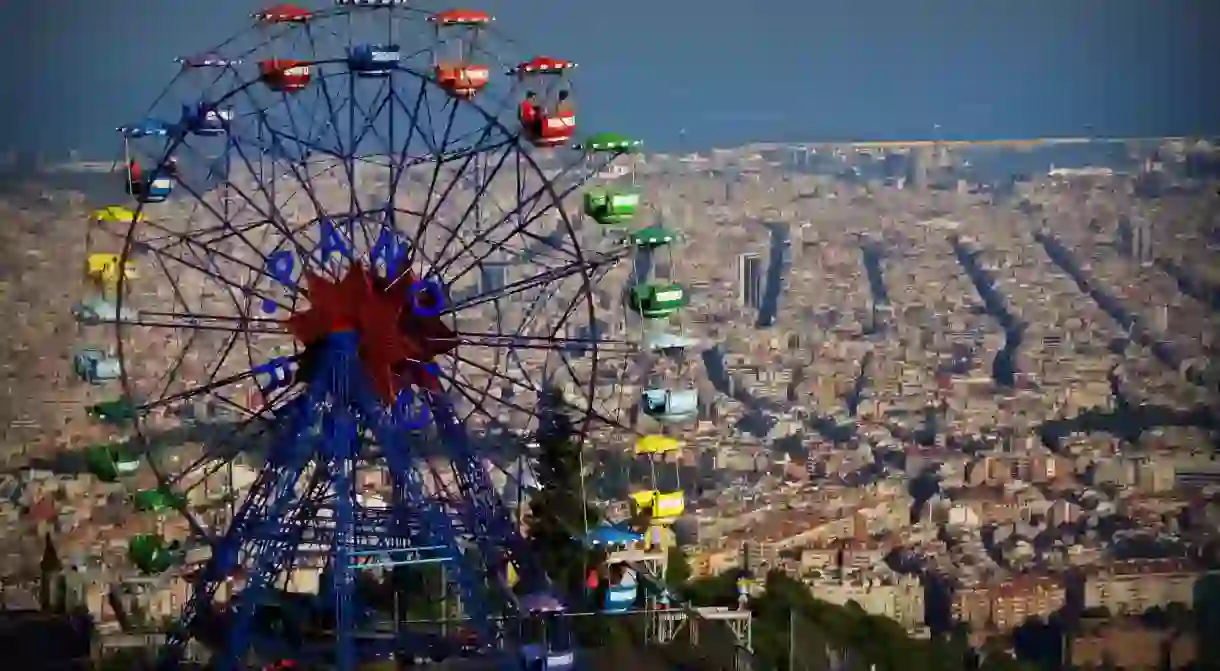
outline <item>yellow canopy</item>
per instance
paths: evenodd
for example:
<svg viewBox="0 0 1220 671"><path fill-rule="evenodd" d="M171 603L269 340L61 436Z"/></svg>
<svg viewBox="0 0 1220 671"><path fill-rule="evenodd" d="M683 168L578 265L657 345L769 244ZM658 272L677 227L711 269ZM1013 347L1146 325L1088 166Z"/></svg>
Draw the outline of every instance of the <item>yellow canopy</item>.
<svg viewBox="0 0 1220 671"><path fill-rule="evenodd" d="M655 525L668 525L683 514L685 509L684 491L662 492L655 490L645 490L629 494L635 513L647 511L651 516L651 523Z"/></svg>
<svg viewBox="0 0 1220 671"><path fill-rule="evenodd" d="M137 223L145 220L144 214L135 212L127 208L115 205L95 210L92 214L92 220L98 222Z"/></svg>
<svg viewBox="0 0 1220 671"><path fill-rule="evenodd" d="M682 445L680 441L674 438L662 435L653 434L640 437L635 444L635 452L637 455L650 454L661 454L680 451Z"/></svg>
<svg viewBox="0 0 1220 671"><path fill-rule="evenodd" d="M120 267L120 256L116 254L98 253L88 255L87 260L87 275L107 287L113 287L117 285L121 276L127 280L134 280L139 276L135 263L129 259Z"/></svg>

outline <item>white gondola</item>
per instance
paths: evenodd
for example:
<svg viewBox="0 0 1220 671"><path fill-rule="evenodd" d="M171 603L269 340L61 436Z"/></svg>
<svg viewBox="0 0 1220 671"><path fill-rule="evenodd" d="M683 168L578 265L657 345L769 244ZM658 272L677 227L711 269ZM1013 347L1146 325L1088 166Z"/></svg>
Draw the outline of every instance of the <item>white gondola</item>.
<svg viewBox="0 0 1220 671"><path fill-rule="evenodd" d="M661 332L645 334L645 344L648 350L655 352L666 352L680 350L684 350L695 347L700 343L698 339L671 332L663 331Z"/></svg>
<svg viewBox="0 0 1220 671"><path fill-rule="evenodd" d="M696 417L698 410L698 390L649 389L643 392L641 400L642 411L647 415L663 423L676 423L686 421Z"/></svg>
<svg viewBox="0 0 1220 671"><path fill-rule="evenodd" d="M115 303L104 298L95 296L84 300L76 304L72 309L73 317L80 323L88 325L118 321L131 322L138 320L138 314L132 309L125 307L120 310Z"/></svg>
<svg viewBox="0 0 1220 671"><path fill-rule="evenodd" d="M97 348L81 348L74 353L73 360L74 371L82 380L91 384L103 384L118 379L121 375L121 365L118 359Z"/></svg>

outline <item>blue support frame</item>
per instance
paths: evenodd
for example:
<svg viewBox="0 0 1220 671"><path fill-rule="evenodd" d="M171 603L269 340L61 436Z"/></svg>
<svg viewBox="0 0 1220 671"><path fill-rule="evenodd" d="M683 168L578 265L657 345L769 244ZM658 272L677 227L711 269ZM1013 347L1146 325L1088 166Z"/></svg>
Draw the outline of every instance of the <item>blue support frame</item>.
<svg viewBox="0 0 1220 671"><path fill-rule="evenodd" d="M183 613L181 625L171 635L160 668L174 668L181 659L181 648L203 614L211 612L218 587L239 567L247 572L246 586L237 596L216 666L219 671L241 670L250 651L259 647L255 630L256 612L305 544L327 548L336 633L333 664L344 671L356 668L361 655L356 633L361 610L355 589L356 573L369 567L356 561L361 557L410 552L417 556L401 562L392 559L383 566L442 561L455 569L447 572L457 584L480 644L486 649L500 639L485 597L486 577L479 562L462 551L458 529L440 503L427 495L409 443L413 431L398 426L401 413L380 403L365 380L357 355L356 333L332 333L318 354L318 365L301 395L276 413L279 428L265 464L250 493L195 584L195 595ZM360 435L370 431L381 447L393 480L394 501L387 510L358 505L353 478L360 454ZM502 527L485 523L486 510L502 512L496 499L484 499L467 532L483 543L479 529L496 529L495 541L510 542ZM469 445L459 425L451 424L443 434L446 443L462 439L461 446ZM435 414L455 423L448 409ZM435 408L446 408L439 398L429 398ZM463 470L478 462L471 453ZM309 486L299 486L307 475ZM478 482L463 489L485 486Z"/></svg>

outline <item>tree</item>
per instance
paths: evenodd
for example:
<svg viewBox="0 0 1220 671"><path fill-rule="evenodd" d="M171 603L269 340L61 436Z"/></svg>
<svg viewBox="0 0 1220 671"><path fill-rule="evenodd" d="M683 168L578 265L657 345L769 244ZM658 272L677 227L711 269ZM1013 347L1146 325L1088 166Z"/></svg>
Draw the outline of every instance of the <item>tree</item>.
<svg viewBox="0 0 1220 671"><path fill-rule="evenodd" d="M688 558L683 549L677 546L673 546L668 550L665 576L666 582L672 589L682 589L690 579L691 571Z"/></svg>
<svg viewBox="0 0 1220 671"><path fill-rule="evenodd" d="M582 540L575 536L599 521L597 513L588 505L583 496L580 433L560 390L550 389L543 394L538 407L539 426L536 437L539 448L537 474L541 489L531 497L529 535L533 549L543 568L556 584L573 593L580 592L584 571L590 564L590 558Z"/></svg>

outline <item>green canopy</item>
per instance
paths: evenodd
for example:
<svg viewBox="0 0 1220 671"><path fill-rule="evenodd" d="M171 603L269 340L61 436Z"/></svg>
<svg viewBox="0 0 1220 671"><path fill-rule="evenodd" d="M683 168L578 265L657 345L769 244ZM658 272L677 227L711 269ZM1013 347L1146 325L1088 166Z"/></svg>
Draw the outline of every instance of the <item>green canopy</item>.
<svg viewBox="0 0 1220 671"><path fill-rule="evenodd" d="M88 407L87 411L89 416L99 421L116 426L128 426L133 422L137 414L137 404L126 395L116 400L99 403Z"/></svg>
<svg viewBox="0 0 1220 671"><path fill-rule="evenodd" d="M642 145L641 140L631 138L621 134L612 132L602 132L590 136L575 146L577 149L590 152L615 152L622 153L634 151Z"/></svg>
<svg viewBox="0 0 1220 671"><path fill-rule="evenodd" d="M179 542L167 542L162 536L153 534L141 534L131 537L128 548L128 557L143 573L151 575L162 573L170 568L178 561L181 554Z"/></svg>
<svg viewBox="0 0 1220 671"><path fill-rule="evenodd" d="M639 230L630 235L633 244L638 247L656 248L666 245L672 242L676 239L676 235L672 233L659 224Z"/></svg>
<svg viewBox="0 0 1220 671"><path fill-rule="evenodd" d="M97 477L104 481L112 482L125 475L131 475L139 469L140 463L140 457L132 452L123 444L101 444L88 447L85 451L85 459L88 470Z"/></svg>
<svg viewBox="0 0 1220 671"><path fill-rule="evenodd" d="M142 512L163 512L185 507L185 498L181 495L173 492L164 486L158 489L138 491L133 498L135 507Z"/></svg>

